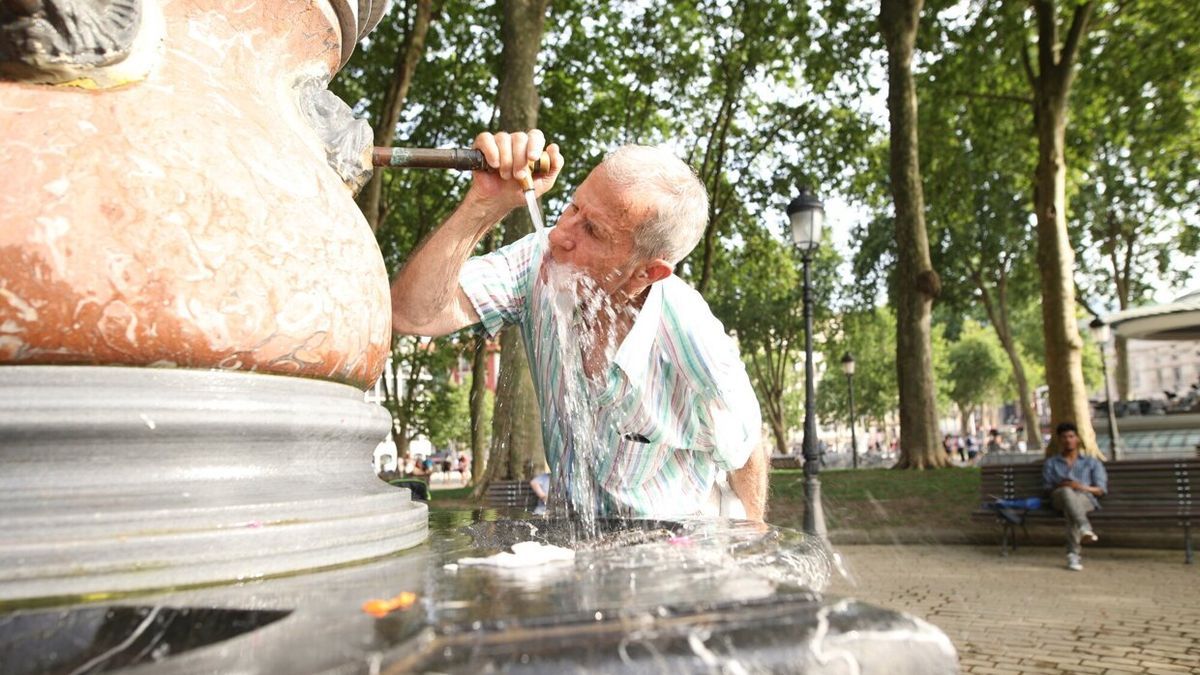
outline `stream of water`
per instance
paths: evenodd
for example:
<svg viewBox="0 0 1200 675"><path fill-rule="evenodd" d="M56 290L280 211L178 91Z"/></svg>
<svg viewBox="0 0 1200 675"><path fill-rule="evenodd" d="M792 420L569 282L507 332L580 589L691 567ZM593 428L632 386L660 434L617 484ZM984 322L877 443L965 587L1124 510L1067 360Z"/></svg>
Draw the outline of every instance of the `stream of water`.
<svg viewBox="0 0 1200 675"><path fill-rule="evenodd" d="M536 192L533 189L524 191L524 195L529 214L535 230L540 235L545 236L545 226L537 200Z"/></svg>

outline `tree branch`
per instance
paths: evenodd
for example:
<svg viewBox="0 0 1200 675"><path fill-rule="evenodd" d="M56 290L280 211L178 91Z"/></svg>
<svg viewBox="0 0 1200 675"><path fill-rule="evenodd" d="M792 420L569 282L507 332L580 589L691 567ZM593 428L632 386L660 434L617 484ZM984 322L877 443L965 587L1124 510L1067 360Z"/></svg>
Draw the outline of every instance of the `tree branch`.
<svg viewBox="0 0 1200 675"><path fill-rule="evenodd" d="M1034 71L1031 63L1031 59L1029 53L1029 45L1022 40L1022 44L1020 48L1020 53L1025 74L1030 85L1035 88L1037 87L1038 77Z"/></svg>
<svg viewBox="0 0 1200 675"><path fill-rule="evenodd" d="M1069 73L1074 64L1082 38L1086 33L1090 17L1095 4L1093 0L1089 1L1076 7L1064 46L1060 55L1059 65L1065 76L1069 77Z"/></svg>
<svg viewBox="0 0 1200 675"><path fill-rule="evenodd" d="M1102 318L1100 313L1092 306L1084 296L1082 290L1076 281L1075 286L1075 292L1076 302L1086 310L1093 318L1100 319Z"/></svg>
<svg viewBox="0 0 1200 675"><path fill-rule="evenodd" d="M995 100L1000 101L1015 102L1025 104L1033 104L1033 97L1016 95L979 92L951 91L953 92L946 92L946 95L966 98L970 100L977 99Z"/></svg>

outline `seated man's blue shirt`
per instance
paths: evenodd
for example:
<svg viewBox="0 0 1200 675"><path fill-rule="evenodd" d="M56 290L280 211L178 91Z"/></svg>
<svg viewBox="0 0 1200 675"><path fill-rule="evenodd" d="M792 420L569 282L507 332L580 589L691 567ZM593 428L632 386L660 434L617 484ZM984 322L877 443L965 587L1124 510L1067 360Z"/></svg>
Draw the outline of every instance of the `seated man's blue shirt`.
<svg viewBox="0 0 1200 675"><path fill-rule="evenodd" d="M742 467L758 443L761 423L760 409L737 349L701 296L674 275L652 285L636 318L589 403L594 412L599 451L591 467L592 479L599 488L602 514L663 517L699 514L708 501L720 472ZM544 446L552 472L563 457L572 434L564 426L570 417L564 396L567 377L582 377L582 373L565 373L561 359L562 349L579 349L578 343L560 344L554 325L552 291L539 274L547 244L536 232L491 254L469 259L460 276L460 285L478 313L482 330L493 337L506 325L517 325L521 330L541 411Z"/></svg>
<svg viewBox="0 0 1200 675"><path fill-rule="evenodd" d="M1108 491L1107 474L1102 462L1094 458L1086 456L1078 456L1073 465L1069 465L1061 455L1056 455L1046 459L1043 465L1043 480L1044 488L1049 492L1054 490L1062 481L1073 480L1087 486L1099 487L1106 495ZM1096 509L1100 508L1100 504L1097 498L1089 493L1088 496Z"/></svg>

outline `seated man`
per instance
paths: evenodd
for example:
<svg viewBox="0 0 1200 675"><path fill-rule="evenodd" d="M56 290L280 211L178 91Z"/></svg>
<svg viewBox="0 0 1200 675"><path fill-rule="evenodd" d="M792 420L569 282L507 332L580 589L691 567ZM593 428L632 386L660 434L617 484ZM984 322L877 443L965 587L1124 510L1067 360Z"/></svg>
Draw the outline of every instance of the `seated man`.
<svg viewBox="0 0 1200 675"><path fill-rule="evenodd" d="M475 144L494 171L474 173L470 190L457 210L422 243L392 283L393 325L397 332L437 337L473 325L492 336L509 324L521 329L539 403L545 448L551 471L551 508L568 501L576 510L610 516L664 517L709 514L764 518L767 458L755 450L762 423L757 401L735 345L699 295L672 272L700 240L706 227L708 195L689 167L665 149L626 145L611 154L584 179L548 236L536 232L493 253L468 259L479 240L511 211L524 205L520 180L528 178L527 162L543 153L544 135L535 129L529 133L480 134ZM548 146L553 171L532 181L539 196L551 188L564 162L556 145ZM564 278L576 286L553 285Z"/></svg>
<svg viewBox="0 0 1200 675"><path fill-rule="evenodd" d="M1043 483L1046 490L1050 492L1053 506L1064 514L1066 520L1068 560L1067 568L1076 571L1082 570L1080 542L1092 543L1098 540L1088 520L1087 513L1100 507L1098 499L1107 493L1107 475L1103 464L1095 458L1080 455L1077 428L1073 423L1063 422L1057 426L1056 431L1060 447L1060 454L1046 459L1043 468Z"/></svg>

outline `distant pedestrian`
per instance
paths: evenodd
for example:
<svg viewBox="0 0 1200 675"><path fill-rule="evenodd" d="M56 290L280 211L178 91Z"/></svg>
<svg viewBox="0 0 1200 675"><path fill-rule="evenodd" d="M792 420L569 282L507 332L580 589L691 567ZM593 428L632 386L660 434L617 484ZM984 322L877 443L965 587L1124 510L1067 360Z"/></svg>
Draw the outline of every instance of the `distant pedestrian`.
<svg viewBox="0 0 1200 675"><path fill-rule="evenodd" d="M986 454L1003 452L1004 447L1001 441L1001 433L996 429L991 429L989 433L989 440L986 447Z"/></svg>

